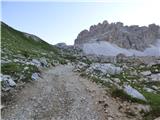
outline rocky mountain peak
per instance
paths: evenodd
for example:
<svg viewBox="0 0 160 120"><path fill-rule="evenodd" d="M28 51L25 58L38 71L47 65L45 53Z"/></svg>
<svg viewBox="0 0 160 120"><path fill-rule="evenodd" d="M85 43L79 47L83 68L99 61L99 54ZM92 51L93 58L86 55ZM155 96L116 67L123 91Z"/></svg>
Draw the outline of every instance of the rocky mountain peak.
<svg viewBox="0 0 160 120"><path fill-rule="evenodd" d="M157 41L157 39L160 39L160 26L159 26L155 24L151 24L147 26L141 26L141 27L137 25L125 26L124 25L122 22L110 23L109 25L108 21L104 21L101 23L96 24L98 25L92 25L87 31L86 29L80 32L77 37L75 41L75 46L77 46L87 43L99 41L106 41L110 43L116 44L118 46L122 48L130 49L143 50L151 45Z"/></svg>

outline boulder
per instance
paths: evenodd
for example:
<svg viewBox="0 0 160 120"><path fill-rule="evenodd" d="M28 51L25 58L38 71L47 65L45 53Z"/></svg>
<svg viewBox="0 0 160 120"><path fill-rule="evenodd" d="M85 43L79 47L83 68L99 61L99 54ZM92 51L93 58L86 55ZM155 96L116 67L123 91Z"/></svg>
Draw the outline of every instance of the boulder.
<svg viewBox="0 0 160 120"><path fill-rule="evenodd" d="M37 59L32 59L31 64L36 66L39 67L41 66L40 60L39 62Z"/></svg>
<svg viewBox="0 0 160 120"><path fill-rule="evenodd" d="M126 55L122 53L118 53L120 54L116 55L116 62L124 62L126 58Z"/></svg>
<svg viewBox="0 0 160 120"><path fill-rule="evenodd" d="M35 81L36 79L37 81L39 77L39 73L33 73L31 77L31 79Z"/></svg>
<svg viewBox="0 0 160 120"><path fill-rule="evenodd" d="M66 49L64 48L68 48L67 47L66 43L57 43L55 46L59 48Z"/></svg>
<svg viewBox="0 0 160 120"><path fill-rule="evenodd" d="M95 72L99 72L105 75L106 74L112 74L110 75L118 74L122 72L122 68L118 67L117 67L114 65L109 63L107 64L106 64L95 63L91 64L89 68L86 70L91 73Z"/></svg>
<svg viewBox="0 0 160 120"><path fill-rule="evenodd" d="M1 81L3 81L2 84L2 88L5 88L5 90L9 90L11 86L12 87L16 86L16 84L13 79L12 79L10 75L1 75Z"/></svg>
<svg viewBox="0 0 160 120"><path fill-rule="evenodd" d="M129 85L125 85L124 88L124 90L126 93L134 98L141 99L139 100L147 101L145 97L138 91Z"/></svg>
<svg viewBox="0 0 160 120"><path fill-rule="evenodd" d="M87 64L82 62L78 62L75 67L75 70L73 71L82 71L86 69L88 65Z"/></svg>
<svg viewBox="0 0 160 120"><path fill-rule="evenodd" d="M16 86L16 84L12 78L10 78L6 80L8 82L9 86L14 87L12 86Z"/></svg>

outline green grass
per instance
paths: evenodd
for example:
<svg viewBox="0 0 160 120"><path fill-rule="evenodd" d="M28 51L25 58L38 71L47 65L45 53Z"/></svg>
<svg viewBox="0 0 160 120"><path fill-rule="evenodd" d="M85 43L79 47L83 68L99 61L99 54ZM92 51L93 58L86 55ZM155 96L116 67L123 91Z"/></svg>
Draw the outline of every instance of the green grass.
<svg viewBox="0 0 160 120"><path fill-rule="evenodd" d="M62 56L63 58L71 61L71 62L75 62L76 61L76 57L75 56L70 54L65 54L67 55Z"/></svg>
<svg viewBox="0 0 160 120"><path fill-rule="evenodd" d="M24 75L25 76L23 80L28 81L32 78L31 77L32 73L37 72L39 72L38 68L35 66L31 65L27 65L19 63L6 63L7 64L3 64L1 67L1 70L2 74L6 74L11 76L17 78L17 81L19 79L21 75ZM24 70L25 67L28 67L28 69Z"/></svg>
<svg viewBox="0 0 160 120"><path fill-rule="evenodd" d="M22 70L20 66L18 65L20 64L12 63L5 63L7 64L3 64L1 67L1 71L2 70L1 72L4 74L15 74L13 73L18 72Z"/></svg>
<svg viewBox="0 0 160 120"><path fill-rule="evenodd" d="M149 113L146 113L144 117L145 117L146 120L153 119L160 116L160 94L156 94L143 91L142 93L146 98L148 102L152 109Z"/></svg>
<svg viewBox="0 0 160 120"><path fill-rule="evenodd" d="M160 73L160 64L156 64L151 66L150 67L146 65L141 65L133 68L136 70L140 72L145 71L151 71L153 73Z"/></svg>
<svg viewBox="0 0 160 120"><path fill-rule="evenodd" d="M81 61L89 65L93 63L92 61L86 58L87 59L84 59Z"/></svg>
<svg viewBox="0 0 160 120"><path fill-rule="evenodd" d="M87 77L87 74L85 72L81 72L80 75L82 77Z"/></svg>
<svg viewBox="0 0 160 120"><path fill-rule="evenodd" d="M60 64L64 65L68 63L67 62L64 58L59 58L58 60Z"/></svg>
<svg viewBox="0 0 160 120"><path fill-rule="evenodd" d="M150 81L142 83L144 84L148 87L152 87L153 85L157 85L155 86L160 87L160 81Z"/></svg>
<svg viewBox="0 0 160 120"><path fill-rule="evenodd" d="M44 41L39 38L39 41L35 41L34 39L26 37L23 32L18 31L10 27L4 23L1 22L1 46L3 50L4 48L8 50L8 51L12 51L10 52L15 55L15 54L19 54L19 52L26 57L37 57L42 53L47 53L51 51L55 53L56 54L60 53L59 52L59 50L53 46Z"/></svg>

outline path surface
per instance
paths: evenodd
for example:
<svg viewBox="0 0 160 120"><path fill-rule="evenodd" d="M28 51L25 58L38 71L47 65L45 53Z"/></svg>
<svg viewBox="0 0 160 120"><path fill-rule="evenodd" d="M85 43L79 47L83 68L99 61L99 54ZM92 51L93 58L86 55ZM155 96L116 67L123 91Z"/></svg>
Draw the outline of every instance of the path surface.
<svg viewBox="0 0 160 120"><path fill-rule="evenodd" d="M105 95L104 89L86 79L82 78L76 73L72 72L73 66L69 65L63 66L62 65L53 68L43 73L43 78L37 81L31 85L27 85L19 94L16 98L16 102L12 105L6 107L2 112L2 119L7 120L127 120L128 118L123 114L118 111L119 104L114 102L115 101ZM97 102L102 100L100 99L105 99L107 102L107 104ZM108 107L105 109L104 111L104 107Z"/></svg>

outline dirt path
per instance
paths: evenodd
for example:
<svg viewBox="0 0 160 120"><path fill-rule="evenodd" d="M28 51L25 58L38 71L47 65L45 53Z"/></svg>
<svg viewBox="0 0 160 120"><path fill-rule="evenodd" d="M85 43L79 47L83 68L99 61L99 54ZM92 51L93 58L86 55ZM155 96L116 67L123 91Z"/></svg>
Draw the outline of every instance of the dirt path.
<svg viewBox="0 0 160 120"><path fill-rule="evenodd" d="M104 89L93 83L85 79L80 77L77 73L72 72L74 66L68 65L64 66L58 66L51 69L43 73L43 79L38 80L33 84L26 87L21 91L16 99L16 102L12 105L5 108L2 112L2 119L7 120L129 120L126 116L118 111L119 106L120 105L113 100L113 98L106 97ZM100 100L103 103L99 103ZM105 102L103 101L105 98Z"/></svg>

